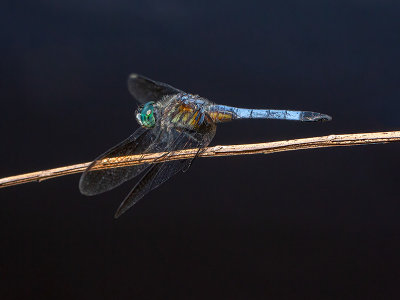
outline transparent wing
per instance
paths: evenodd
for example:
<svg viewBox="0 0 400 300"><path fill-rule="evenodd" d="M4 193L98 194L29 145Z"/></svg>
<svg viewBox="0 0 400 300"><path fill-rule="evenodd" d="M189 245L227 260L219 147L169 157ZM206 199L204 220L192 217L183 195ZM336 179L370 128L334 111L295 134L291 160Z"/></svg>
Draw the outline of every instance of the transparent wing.
<svg viewBox="0 0 400 300"><path fill-rule="evenodd" d="M143 196L163 183L180 171L188 168L193 160L193 159L179 160L166 162L151 165L144 175L127 196L119 207L114 217L117 218L121 215L141 199ZM207 129L202 132L201 133L184 129L172 129L170 133L173 137L168 139L172 142L166 151L173 153L174 151L192 148L199 148L199 152L210 143L214 136L216 128L214 124L210 124Z"/></svg>
<svg viewBox="0 0 400 300"><path fill-rule="evenodd" d="M89 195L95 195L112 189L118 186L124 182L136 176L146 168L148 164L110 169L98 170L93 170L94 167L103 159L121 156L146 153L156 147L157 137L158 137L157 130L149 130L141 127L125 140L120 143L95 159L81 176L79 184L79 188L82 194Z"/></svg>
<svg viewBox="0 0 400 300"><path fill-rule="evenodd" d="M158 82L137 74L131 74L128 79L128 88L131 94L135 99L141 103L145 103L151 101L159 101L163 96L168 95L181 93L183 92L167 84L160 82Z"/></svg>

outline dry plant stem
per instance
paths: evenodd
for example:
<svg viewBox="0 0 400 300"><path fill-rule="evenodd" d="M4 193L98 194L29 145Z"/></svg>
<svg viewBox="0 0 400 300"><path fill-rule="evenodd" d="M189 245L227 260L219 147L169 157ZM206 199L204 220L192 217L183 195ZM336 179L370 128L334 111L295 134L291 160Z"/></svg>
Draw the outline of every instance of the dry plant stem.
<svg viewBox="0 0 400 300"><path fill-rule="evenodd" d="M341 146L346 146L400 142L400 131L392 131L390 132L380 132L355 134L333 135L282 141L253 144L222 146L216 146L207 148L198 156L203 157L214 157L240 155L259 154L266 154L278 152L307 149ZM168 155L162 152L150 154L116 157L103 160L97 164L94 169L102 169L122 167L152 162L157 158L157 163L174 160L185 159L192 157L197 154L197 149L187 149L189 150L178 151ZM0 188L36 181L40 182L44 180L61 176L83 172L89 166L90 162L79 164L13 176L0 179Z"/></svg>

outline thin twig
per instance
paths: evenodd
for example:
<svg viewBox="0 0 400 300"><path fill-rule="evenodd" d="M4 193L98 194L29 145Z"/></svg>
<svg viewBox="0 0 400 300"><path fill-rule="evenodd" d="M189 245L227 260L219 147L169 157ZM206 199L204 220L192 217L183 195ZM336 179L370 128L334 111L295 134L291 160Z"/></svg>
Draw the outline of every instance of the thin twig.
<svg viewBox="0 0 400 300"><path fill-rule="evenodd" d="M392 131L390 132L382 132L353 134L333 135L300 139L281 141L264 143L209 147L199 154L200 157L213 157L254 154L268 154L278 152L307 149L342 146L347 146L386 143L400 142L400 131ZM95 165L96 170L130 166L152 162L156 159L158 163L167 161L191 158L196 155L198 149L190 149L174 152L168 155L165 153L156 153L144 155L139 155L125 156L105 159ZM39 182L48 179L82 172L89 166L90 162L62 167L8 177L0 179L0 188L36 181Z"/></svg>

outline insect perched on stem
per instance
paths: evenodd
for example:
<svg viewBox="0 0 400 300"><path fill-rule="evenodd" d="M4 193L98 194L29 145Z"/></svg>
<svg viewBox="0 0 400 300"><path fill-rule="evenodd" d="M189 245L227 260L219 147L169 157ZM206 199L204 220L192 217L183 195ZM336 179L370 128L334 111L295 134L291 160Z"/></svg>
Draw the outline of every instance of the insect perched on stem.
<svg viewBox="0 0 400 300"><path fill-rule="evenodd" d="M112 189L142 173L142 177L122 202L114 216L117 218L136 203L146 194L180 171L188 170L194 158L156 163L146 163L138 165L117 168L96 170L95 166L103 159L130 155L163 152L169 155L175 151L192 148L198 149L198 153L208 146L215 134L217 123L240 119L275 119L301 121L330 121L332 117L317 112L265 109L245 109L216 104L202 97L184 92L164 83L158 82L136 74L131 74L128 80L128 87L131 94L140 104L136 112L136 119L140 126L132 135L94 160L80 178L79 187L82 194L89 195L95 195Z"/></svg>

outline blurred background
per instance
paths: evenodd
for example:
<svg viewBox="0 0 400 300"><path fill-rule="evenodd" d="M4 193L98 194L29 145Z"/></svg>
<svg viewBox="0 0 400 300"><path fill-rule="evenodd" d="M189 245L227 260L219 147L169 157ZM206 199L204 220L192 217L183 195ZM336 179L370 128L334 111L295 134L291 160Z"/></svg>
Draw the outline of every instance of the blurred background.
<svg viewBox="0 0 400 300"><path fill-rule="evenodd" d="M90 198L80 195L78 188L79 174L0 190L0 298L5 299L265 299L398 299L400 295L400 253L399 144L300 151L268 155L198 159L187 173L175 177L148 195L118 220L113 219L114 212L134 184L130 182L110 192ZM240 107L309 110L330 114L334 121L327 123L304 123L259 120L239 121L220 125L212 145L251 143L334 134L399 130L400 35L399 2L386 0L284 1L140 1L25 1L4 4L1 11L0 84L1 101L0 120L2 139L0 150L0 177L89 161L130 135L138 126L134 118L136 103L129 94L126 85L128 74L135 72L220 103Z"/></svg>

